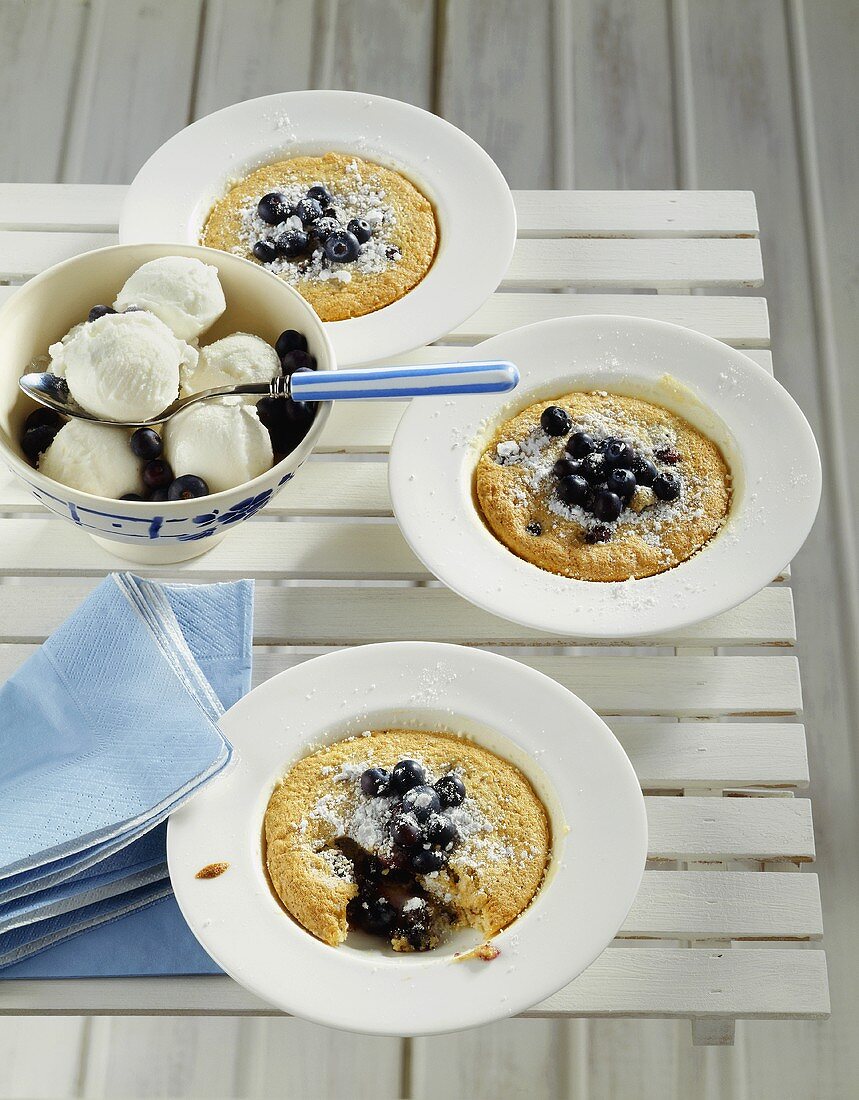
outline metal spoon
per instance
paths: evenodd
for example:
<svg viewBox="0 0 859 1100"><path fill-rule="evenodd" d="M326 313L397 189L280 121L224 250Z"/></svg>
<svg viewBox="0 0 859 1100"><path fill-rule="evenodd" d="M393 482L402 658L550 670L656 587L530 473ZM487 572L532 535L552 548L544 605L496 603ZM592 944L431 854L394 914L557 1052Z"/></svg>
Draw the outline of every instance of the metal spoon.
<svg viewBox="0 0 859 1100"><path fill-rule="evenodd" d="M67 416L120 427L145 427L163 423L191 405L217 397L254 395L290 398L298 402L371 399L403 399L408 397L508 392L519 383L519 372L515 365L504 360L457 364L382 367L332 371L301 371L285 377L280 375L269 382L243 384L208 390L178 399L156 416L140 420L105 420L87 411L72 397L65 380L49 372L24 374L19 380L20 389L37 402Z"/></svg>

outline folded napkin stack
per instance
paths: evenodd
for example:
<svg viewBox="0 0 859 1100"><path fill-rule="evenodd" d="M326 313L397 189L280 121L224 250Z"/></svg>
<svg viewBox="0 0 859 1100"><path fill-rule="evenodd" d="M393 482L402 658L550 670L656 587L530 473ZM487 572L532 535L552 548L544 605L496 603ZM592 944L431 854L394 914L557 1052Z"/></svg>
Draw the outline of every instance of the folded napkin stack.
<svg viewBox="0 0 859 1100"><path fill-rule="evenodd" d="M167 816L228 764L232 749L215 725L222 713L248 690L251 666L252 582L208 585L164 585L121 573L106 578L62 627L0 689L0 967L10 966L74 935L147 906L170 893L165 844Z"/></svg>

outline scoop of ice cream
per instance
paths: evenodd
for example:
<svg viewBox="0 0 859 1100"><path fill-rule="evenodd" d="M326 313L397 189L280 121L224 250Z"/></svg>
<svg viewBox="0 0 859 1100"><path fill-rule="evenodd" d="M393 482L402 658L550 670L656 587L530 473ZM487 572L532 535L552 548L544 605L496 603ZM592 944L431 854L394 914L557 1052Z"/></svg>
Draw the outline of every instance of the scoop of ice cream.
<svg viewBox="0 0 859 1100"><path fill-rule="evenodd" d="M226 303L216 268L192 257L168 256L150 261L144 264L128 278L114 303L115 309L122 310L133 304L150 311L168 325L176 336L187 341L195 339L212 325L225 311Z"/></svg>
<svg viewBox="0 0 859 1100"><path fill-rule="evenodd" d="M71 419L61 428L48 449L39 460L39 471L53 480L87 493L108 498L118 498L130 492L142 493L141 464L129 447L129 430L94 423L78 419Z"/></svg>
<svg viewBox="0 0 859 1100"><path fill-rule="evenodd" d="M274 457L269 433L259 420L254 406L246 404L242 398L231 397L201 402L186 409L167 422L163 431L164 454L176 477L191 473L203 478L212 493L224 491L256 477L271 467Z"/></svg>
<svg viewBox="0 0 859 1100"><path fill-rule="evenodd" d="M50 346L51 370L60 377L65 377L70 393L87 411L103 419L122 420L142 420L157 415L175 400L178 394L180 366L187 367L196 363L198 351L177 338L166 325L151 313L137 311L123 314L108 314L92 322L77 326L61 341Z"/></svg>
<svg viewBox="0 0 859 1100"><path fill-rule="evenodd" d="M197 363L186 367L181 373L180 383L183 396L214 388L249 383L269 381L281 373L281 364L276 350L259 337L247 333L237 332L200 349Z"/></svg>

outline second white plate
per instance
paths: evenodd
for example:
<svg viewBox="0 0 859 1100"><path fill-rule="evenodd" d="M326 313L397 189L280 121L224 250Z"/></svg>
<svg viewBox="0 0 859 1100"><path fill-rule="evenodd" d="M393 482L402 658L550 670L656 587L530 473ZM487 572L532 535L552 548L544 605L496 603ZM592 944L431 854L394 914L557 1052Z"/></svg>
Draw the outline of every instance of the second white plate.
<svg viewBox="0 0 859 1100"><path fill-rule="evenodd" d="M427 275L411 292L387 307L361 317L324 324L340 367L390 358L440 338L470 316L496 288L509 267L516 236L516 217L511 194L502 174L487 153L467 135L443 119L407 103L363 93L343 91L302 91L277 94L235 104L198 120L162 145L140 169L127 194L120 220L120 243L199 243L200 230L214 201L235 181L262 164L302 154L349 153L403 172L433 202L441 236L437 256Z"/></svg>

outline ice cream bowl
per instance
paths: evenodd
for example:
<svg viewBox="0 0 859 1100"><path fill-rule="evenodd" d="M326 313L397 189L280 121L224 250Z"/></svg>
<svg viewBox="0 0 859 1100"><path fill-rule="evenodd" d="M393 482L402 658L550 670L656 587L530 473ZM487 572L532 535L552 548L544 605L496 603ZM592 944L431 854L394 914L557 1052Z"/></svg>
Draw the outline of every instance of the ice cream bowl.
<svg viewBox="0 0 859 1100"><path fill-rule="evenodd" d="M242 522L260 511L292 478L318 442L331 409L329 403L320 403L309 431L297 447L258 477L222 492L188 500L157 502L119 500L92 495L52 480L30 465L19 445L25 418L37 406L18 389L18 380L36 357L44 356L50 344L60 339L73 325L85 319L93 304L113 301L126 279L143 263L167 255L191 256L216 267L226 300L226 311L202 337L205 344L235 332L249 332L273 344L283 329L302 331L321 371L337 368L331 344L317 315L296 291L257 265L227 253L197 246L145 244L116 246L85 253L47 269L18 289L0 311L0 456L10 470L27 484L33 495L51 511L79 527L117 557L148 564L179 562L205 553Z"/></svg>

